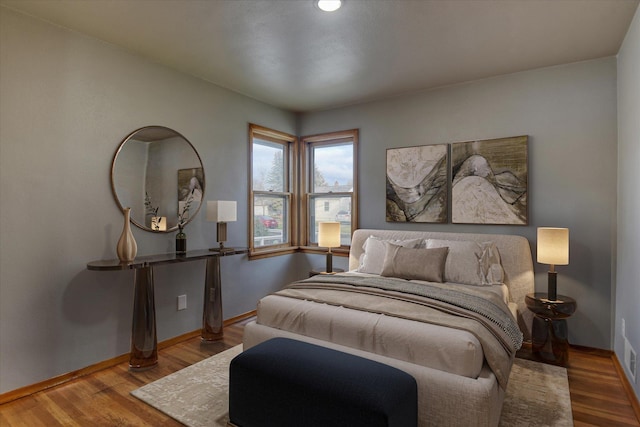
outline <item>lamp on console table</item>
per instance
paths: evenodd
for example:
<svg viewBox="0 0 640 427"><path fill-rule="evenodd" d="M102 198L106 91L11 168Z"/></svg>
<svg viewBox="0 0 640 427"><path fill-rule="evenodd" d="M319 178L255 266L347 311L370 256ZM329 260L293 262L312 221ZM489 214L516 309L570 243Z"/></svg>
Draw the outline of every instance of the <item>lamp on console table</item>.
<svg viewBox="0 0 640 427"><path fill-rule="evenodd" d="M326 273L333 273L332 262L332 255L331 248L340 247L340 222L320 222L318 226L318 246L328 248L328 252L326 258Z"/></svg>
<svg viewBox="0 0 640 427"><path fill-rule="evenodd" d="M555 265L568 265L569 261L569 228L564 228L541 227L537 229L537 262L543 264L549 264L550 268L548 275L548 299L553 301L557 300L557 274L555 270Z"/></svg>
<svg viewBox="0 0 640 427"><path fill-rule="evenodd" d="M231 250L231 248L225 248L224 243L227 239L227 222L235 222L237 219L237 205L236 201L207 201L207 207L206 218L208 222L217 222L217 235L216 240L219 244L219 248L211 248L210 251L220 251Z"/></svg>

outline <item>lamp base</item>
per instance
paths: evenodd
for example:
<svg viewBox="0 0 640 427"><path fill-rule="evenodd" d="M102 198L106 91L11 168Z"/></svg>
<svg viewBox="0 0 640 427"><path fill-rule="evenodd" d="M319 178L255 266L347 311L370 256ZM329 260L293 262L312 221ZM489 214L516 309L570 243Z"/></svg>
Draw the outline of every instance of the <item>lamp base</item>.
<svg viewBox="0 0 640 427"><path fill-rule="evenodd" d="M227 222L218 222L216 227L217 237L217 241L220 247L216 248L210 248L209 251L224 252L233 251L233 248L225 248L224 243L227 239Z"/></svg>
<svg viewBox="0 0 640 427"><path fill-rule="evenodd" d="M330 250L329 251L326 256L326 269L325 273L328 274L333 274L332 261L332 254Z"/></svg>
<svg viewBox="0 0 640 427"><path fill-rule="evenodd" d="M220 246L216 248L210 248L209 251L222 253L231 252L235 251L235 249L230 247L224 247L223 243L221 242L220 241Z"/></svg>
<svg viewBox="0 0 640 427"><path fill-rule="evenodd" d="M553 271L554 272L550 271L548 273L548 299L552 301L556 301L557 299L557 272Z"/></svg>

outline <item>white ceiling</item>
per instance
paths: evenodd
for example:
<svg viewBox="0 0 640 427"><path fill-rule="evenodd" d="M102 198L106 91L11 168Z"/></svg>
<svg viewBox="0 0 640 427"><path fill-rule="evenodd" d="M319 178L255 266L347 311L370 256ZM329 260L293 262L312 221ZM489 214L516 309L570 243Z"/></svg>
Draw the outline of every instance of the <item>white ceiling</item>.
<svg viewBox="0 0 640 427"><path fill-rule="evenodd" d="M638 0L348 0L341 9L332 13L321 12L308 0L0 0L2 5L109 42L168 66L262 101L292 111L312 111L389 97L404 93L530 69L614 55L618 52L638 4Z"/></svg>

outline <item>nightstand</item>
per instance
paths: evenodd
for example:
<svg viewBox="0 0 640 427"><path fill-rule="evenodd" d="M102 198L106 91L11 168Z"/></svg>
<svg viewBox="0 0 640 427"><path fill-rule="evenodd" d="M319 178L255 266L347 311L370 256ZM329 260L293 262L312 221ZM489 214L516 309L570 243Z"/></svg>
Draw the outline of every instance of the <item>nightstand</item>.
<svg viewBox="0 0 640 427"><path fill-rule="evenodd" d="M568 351L569 347L568 338L568 329L566 318L570 317L575 311L577 307L577 303L573 298L562 295L557 295L557 300L548 300L548 293L534 293L526 295L525 301L528 309L534 313L532 333L532 350L534 355L542 361L562 366L566 366L568 359Z"/></svg>
<svg viewBox="0 0 640 427"><path fill-rule="evenodd" d="M344 269L336 268L331 269L333 270L332 273L327 273L324 271L319 269L315 269L311 271L310 270L309 277L312 277L316 275L322 274L326 275L327 274L340 273L344 272Z"/></svg>

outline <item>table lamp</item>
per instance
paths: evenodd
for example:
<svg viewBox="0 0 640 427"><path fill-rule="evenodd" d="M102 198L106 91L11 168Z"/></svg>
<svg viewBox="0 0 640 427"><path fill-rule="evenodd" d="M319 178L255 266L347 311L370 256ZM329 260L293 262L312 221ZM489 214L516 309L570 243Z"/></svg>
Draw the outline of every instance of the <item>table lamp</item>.
<svg viewBox="0 0 640 427"><path fill-rule="evenodd" d="M564 228L541 227L537 229L537 262L543 264L549 264L550 268L548 275L548 299L553 301L557 300L557 274L555 270L555 265L568 265L569 261L569 228Z"/></svg>
<svg viewBox="0 0 640 427"><path fill-rule="evenodd" d="M332 266L332 255L331 248L340 247L340 222L320 222L318 225L318 246L328 248L328 252L326 258L326 273L333 273Z"/></svg>
<svg viewBox="0 0 640 427"><path fill-rule="evenodd" d="M219 244L219 248L211 248L210 251L218 251L231 250L231 248L224 248L224 243L227 239L227 222L233 222L237 220L237 206L236 201L207 201L206 221L217 223L217 233L216 240Z"/></svg>

